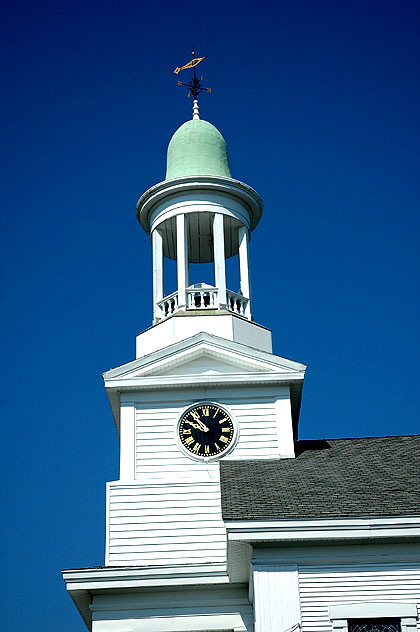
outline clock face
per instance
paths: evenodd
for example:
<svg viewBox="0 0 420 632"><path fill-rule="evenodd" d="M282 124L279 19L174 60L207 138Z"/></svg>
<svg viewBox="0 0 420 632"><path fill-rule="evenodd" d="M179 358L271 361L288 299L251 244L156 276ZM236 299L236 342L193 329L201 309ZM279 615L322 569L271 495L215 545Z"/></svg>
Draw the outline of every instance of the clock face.
<svg viewBox="0 0 420 632"><path fill-rule="evenodd" d="M192 456L204 458L208 458L222 456L232 445L235 435L235 427L231 417L225 410L216 404L208 403L196 404L183 413L178 425L178 436L183 448L189 452Z"/></svg>

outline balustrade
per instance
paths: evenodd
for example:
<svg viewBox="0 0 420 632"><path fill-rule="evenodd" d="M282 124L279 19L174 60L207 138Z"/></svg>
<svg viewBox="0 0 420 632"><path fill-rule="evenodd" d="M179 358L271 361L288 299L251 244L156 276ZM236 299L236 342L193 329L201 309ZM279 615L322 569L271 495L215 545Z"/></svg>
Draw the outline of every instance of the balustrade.
<svg viewBox="0 0 420 632"><path fill-rule="evenodd" d="M236 314L247 317L246 311L249 299L238 293L227 289L225 300L220 300L218 288L205 284L200 283L186 289L186 310L215 310L220 308L220 305L225 305L228 310ZM160 313L160 318L163 319L176 313L179 309L178 291L171 294L165 297L157 303Z"/></svg>
<svg viewBox="0 0 420 632"><path fill-rule="evenodd" d="M228 310L243 316L247 315L246 314L246 310L249 299L240 294L227 290L226 295L227 302L227 306Z"/></svg>
<svg viewBox="0 0 420 632"><path fill-rule="evenodd" d="M164 298L160 301L157 304L160 310L160 314L161 318L165 318L175 313L178 309L178 292L173 292L173 293Z"/></svg>
<svg viewBox="0 0 420 632"><path fill-rule="evenodd" d="M205 287L199 287L187 288L186 292L187 296L187 309L218 309L218 289L213 287L202 284L196 284Z"/></svg>

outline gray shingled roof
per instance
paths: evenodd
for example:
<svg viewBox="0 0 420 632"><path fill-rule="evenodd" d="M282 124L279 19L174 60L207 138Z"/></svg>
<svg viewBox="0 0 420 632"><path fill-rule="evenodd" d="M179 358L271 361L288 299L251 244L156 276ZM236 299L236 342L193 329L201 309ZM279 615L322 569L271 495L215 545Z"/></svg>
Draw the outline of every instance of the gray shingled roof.
<svg viewBox="0 0 420 632"><path fill-rule="evenodd" d="M296 442L296 459L237 461L221 461L222 505L224 520L258 520L336 517L420 515L420 436L350 439L342 439Z"/></svg>

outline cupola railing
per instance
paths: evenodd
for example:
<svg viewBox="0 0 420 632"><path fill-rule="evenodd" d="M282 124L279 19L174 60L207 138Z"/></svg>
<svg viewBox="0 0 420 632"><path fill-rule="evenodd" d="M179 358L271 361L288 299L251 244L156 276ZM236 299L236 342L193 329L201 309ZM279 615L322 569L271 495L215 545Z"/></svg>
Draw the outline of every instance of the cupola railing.
<svg viewBox="0 0 420 632"><path fill-rule="evenodd" d="M247 308L249 300L241 294L229 290L223 295L218 288L207 284L199 283L186 288L186 296L184 300L180 299L178 291L173 292L156 303L159 311L159 320L164 319L180 311L187 310L187 311L196 310L208 311L215 310L226 310L249 319Z"/></svg>

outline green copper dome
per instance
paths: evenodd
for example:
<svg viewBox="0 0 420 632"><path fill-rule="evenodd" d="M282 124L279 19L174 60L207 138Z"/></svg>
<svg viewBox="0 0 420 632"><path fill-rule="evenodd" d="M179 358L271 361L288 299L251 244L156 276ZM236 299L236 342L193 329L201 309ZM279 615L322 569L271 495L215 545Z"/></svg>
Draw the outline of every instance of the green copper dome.
<svg viewBox="0 0 420 632"><path fill-rule="evenodd" d="M231 178L226 143L219 131L210 123L200 119L186 121L174 134L168 146L166 180L191 175L204 175L221 176Z"/></svg>

